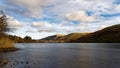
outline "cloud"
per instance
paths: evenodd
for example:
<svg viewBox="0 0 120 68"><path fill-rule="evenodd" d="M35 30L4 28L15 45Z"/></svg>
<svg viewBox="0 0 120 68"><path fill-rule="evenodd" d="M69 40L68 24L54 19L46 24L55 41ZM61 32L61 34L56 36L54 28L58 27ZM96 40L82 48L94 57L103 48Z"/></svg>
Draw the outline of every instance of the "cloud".
<svg viewBox="0 0 120 68"><path fill-rule="evenodd" d="M107 27L118 24L120 24L120 17L115 17L113 18L101 20L96 23L90 23L86 25L88 25L85 30L86 31L95 31L100 30Z"/></svg>
<svg viewBox="0 0 120 68"><path fill-rule="evenodd" d="M57 32L57 30L55 30L55 28L53 26L57 26L48 22L43 21L39 21L37 22L33 22L31 26L34 27L36 27L38 32ZM58 27L56 27L56 28L57 28Z"/></svg>
<svg viewBox="0 0 120 68"><path fill-rule="evenodd" d="M32 27L51 27L52 25L50 23L42 21L37 21L39 22L34 22L32 23Z"/></svg>
<svg viewBox="0 0 120 68"><path fill-rule="evenodd" d="M36 32L37 31L41 33L43 32L50 33L60 33L67 34L65 33L69 34L67 33L81 32L91 32L99 30L112 25L119 24L120 24L119 18L120 19L119 17L114 17L113 19L113 17L109 19L98 20L96 23L80 23L79 25L77 24L68 24L71 22L64 21L60 23L52 23L44 21L33 22L32 24L33 25L31 26L36 28ZM84 14L80 14L83 15L84 18Z"/></svg>
<svg viewBox="0 0 120 68"><path fill-rule="evenodd" d="M17 7L21 7L21 9L25 10L21 12L23 13L22 14L29 17L37 18L41 18L43 14L42 15L43 11L43 8L49 4L50 3L54 1L52 0L9 0L10 4ZM18 10L20 10L19 8Z"/></svg>
<svg viewBox="0 0 120 68"><path fill-rule="evenodd" d="M44 23L34 22L32 24L33 27L40 27L44 26Z"/></svg>
<svg viewBox="0 0 120 68"><path fill-rule="evenodd" d="M49 33L54 32L58 32L56 30L50 29L41 29L37 31L40 32L47 32Z"/></svg>
<svg viewBox="0 0 120 68"><path fill-rule="evenodd" d="M12 11L16 11L14 12L19 13L24 16L28 17L39 18L44 18L42 17L46 16L45 12L49 12L53 13L50 15L55 14L55 16L58 16L58 18L64 17L64 15L69 14L73 12L78 12L80 10L90 11L94 13L95 16L99 16L102 13L114 13L112 12L116 13L114 12L119 11L117 7L118 7L118 5L114 5L113 2L116 0L105 0L107 1L101 0L91 0L93 1L89 0L30 0L32 1L26 0L27 1L21 0L8 0L8 3L5 2L5 4L10 5L3 8L11 9L9 10Z"/></svg>
<svg viewBox="0 0 120 68"><path fill-rule="evenodd" d="M119 12L120 12L120 5L115 5L115 10Z"/></svg>
<svg viewBox="0 0 120 68"><path fill-rule="evenodd" d="M25 32L32 33L36 33L38 31L32 30L28 30Z"/></svg>
<svg viewBox="0 0 120 68"><path fill-rule="evenodd" d="M33 22L31 26L34 27L36 27L38 32L51 32L49 33L54 32L58 32L57 28L56 30L57 27L56 24L52 24L48 22L43 21L39 21L37 22ZM54 27L55 27L55 28L54 28Z"/></svg>
<svg viewBox="0 0 120 68"><path fill-rule="evenodd" d="M12 28L18 28L23 26L23 24L19 22L19 21L12 17L8 16L9 19L7 21L9 27Z"/></svg>
<svg viewBox="0 0 120 68"><path fill-rule="evenodd" d="M107 1L101 0L64 0L60 1L58 2L60 3L54 4L55 6L49 8L52 10L49 10L55 13L65 15L67 13L75 12L81 10L91 11L98 14L102 12L103 13L111 12L107 9L113 10L112 9L114 8L113 5L114 0L105 0Z"/></svg>
<svg viewBox="0 0 120 68"><path fill-rule="evenodd" d="M43 32L56 33L69 33L73 31L75 31L75 28L77 28L73 25L69 25L65 24L65 25L62 23L57 24L59 23L52 23L43 21L39 21L37 22L33 22L31 26L36 28L38 32Z"/></svg>
<svg viewBox="0 0 120 68"><path fill-rule="evenodd" d="M93 16L89 16L85 13L87 12L85 11L81 10L83 11L78 11L74 13L68 14L66 16L67 20L75 21L84 22L91 22L95 21L95 18Z"/></svg>

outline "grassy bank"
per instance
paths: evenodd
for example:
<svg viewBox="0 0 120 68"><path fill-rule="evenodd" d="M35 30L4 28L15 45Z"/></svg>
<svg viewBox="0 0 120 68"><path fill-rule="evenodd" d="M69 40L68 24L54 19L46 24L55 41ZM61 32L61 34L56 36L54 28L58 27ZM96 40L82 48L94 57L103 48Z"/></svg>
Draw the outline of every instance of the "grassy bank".
<svg viewBox="0 0 120 68"><path fill-rule="evenodd" d="M0 38L0 52L5 52L18 50L14 47L14 42L11 40L7 38Z"/></svg>
<svg viewBox="0 0 120 68"><path fill-rule="evenodd" d="M0 38L0 48L9 48L14 47L14 42L6 38Z"/></svg>

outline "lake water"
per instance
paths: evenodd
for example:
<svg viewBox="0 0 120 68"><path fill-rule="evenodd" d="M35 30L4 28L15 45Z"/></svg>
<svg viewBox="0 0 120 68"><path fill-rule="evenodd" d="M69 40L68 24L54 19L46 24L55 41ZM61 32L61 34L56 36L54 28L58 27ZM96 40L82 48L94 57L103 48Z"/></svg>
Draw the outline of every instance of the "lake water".
<svg viewBox="0 0 120 68"><path fill-rule="evenodd" d="M0 66L0 68L120 68L120 44L114 43L23 43L21 44L16 44L14 45L18 48L20 48L20 50L12 52L0 53L0 58L3 59L8 59L9 61L9 63L3 66Z"/></svg>

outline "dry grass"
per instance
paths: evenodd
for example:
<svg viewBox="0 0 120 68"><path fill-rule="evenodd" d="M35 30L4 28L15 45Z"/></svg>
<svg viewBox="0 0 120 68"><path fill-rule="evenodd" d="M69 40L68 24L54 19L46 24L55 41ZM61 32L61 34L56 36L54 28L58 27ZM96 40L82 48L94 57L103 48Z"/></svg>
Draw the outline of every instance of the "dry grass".
<svg viewBox="0 0 120 68"><path fill-rule="evenodd" d="M18 49L14 47L14 42L11 40L7 38L0 38L0 52L7 52L14 51L18 50Z"/></svg>
<svg viewBox="0 0 120 68"><path fill-rule="evenodd" d="M9 39L5 38L0 38L0 48L13 48L14 46L14 42Z"/></svg>

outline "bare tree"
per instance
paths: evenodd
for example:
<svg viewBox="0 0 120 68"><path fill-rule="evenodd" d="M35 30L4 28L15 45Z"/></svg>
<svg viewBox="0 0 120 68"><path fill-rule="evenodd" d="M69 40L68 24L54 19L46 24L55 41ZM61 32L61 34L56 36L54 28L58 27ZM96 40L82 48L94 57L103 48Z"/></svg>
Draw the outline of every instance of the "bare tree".
<svg viewBox="0 0 120 68"><path fill-rule="evenodd" d="M9 31L10 29L7 22L7 18L3 11L0 11L0 34L4 34L4 33Z"/></svg>

